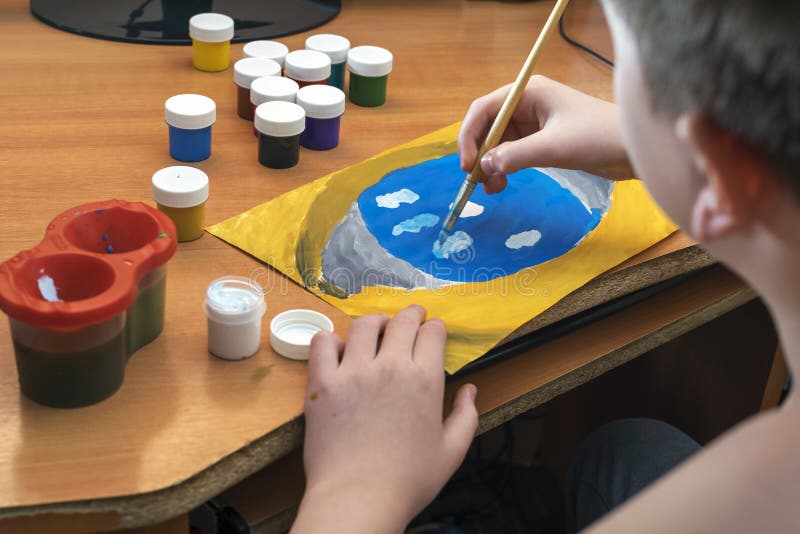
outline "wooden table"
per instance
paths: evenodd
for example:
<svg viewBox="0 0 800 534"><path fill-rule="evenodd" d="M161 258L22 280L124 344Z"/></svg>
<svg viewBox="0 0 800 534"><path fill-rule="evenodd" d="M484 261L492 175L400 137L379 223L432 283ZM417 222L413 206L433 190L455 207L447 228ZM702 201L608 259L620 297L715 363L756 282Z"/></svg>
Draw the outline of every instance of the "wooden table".
<svg viewBox="0 0 800 534"><path fill-rule="evenodd" d="M461 119L470 101L513 78L549 10L550 2L344 0L343 12L323 30L348 36L354 44L379 44L395 52L396 66L391 76L389 104L376 110L350 106L344 121L341 147L329 153L303 152L300 165L288 171L269 171L258 164L250 125L237 117L231 71L209 75L192 69L189 48L124 44L85 38L55 30L32 19L25 0L0 0L0 64L3 68L0 117L0 169L5 192L0 198L0 219L7 230L0 238L0 257L6 258L39 242L49 219L62 210L93 200L109 198L149 201L151 173L174 163L168 156L162 102L173 94L193 92L210 96L219 104L212 158L197 165L212 177L206 222L217 222L325 174ZM109 400L81 410L56 410L40 406L20 396L7 324L0 325L0 531L48 531L112 530L162 522L180 515L301 445L305 364L276 357L266 340L257 356L242 362L226 362L207 355L202 298L209 281L226 274L256 274L274 281L264 325L279 311L299 307L318 309L333 318L337 332L346 332L350 319L262 264L208 234L196 242L182 244L169 266L165 333L130 359L123 388ZM598 323L470 377L480 388L479 406L484 430L753 298L742 282L719 267ZM713 262L679 233L592 284L528 326L531 330L609 298ZM611 71L554 36L537 71L601 97L611 98ZM575 0L566 24L574 36L610 54L609 37L600 11L592 1ZM301 48L307 33L282 39L292 49ZM232 58L240 57L242 45L233 45ZM180 520L169 527L178 530L186 524Z"/></svg>

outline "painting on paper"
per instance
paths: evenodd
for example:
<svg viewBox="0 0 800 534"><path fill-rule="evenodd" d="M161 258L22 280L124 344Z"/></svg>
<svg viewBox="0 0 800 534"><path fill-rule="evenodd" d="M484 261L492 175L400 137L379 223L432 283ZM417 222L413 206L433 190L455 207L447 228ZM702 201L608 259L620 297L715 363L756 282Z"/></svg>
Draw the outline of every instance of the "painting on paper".
<svg viewBox="0 0 800 534"><path fill-rule="evenodd" d="M588 281L669 235L676 228L659 210L638 181L613 182L582 171L559 169L526 169L509 176L508 187L500 194L487 195L478 187L446 241L439 247L436 242L443 221L465 176L460 169L455 141L459 125L453 125L340 171L331 174L209 228L210 232L268 263L319 296L352 316L380 312L392 314L413 302L425 306L430 316L440 317L448 324L447 369L451 373L479 357L510 333Z"/></svg>

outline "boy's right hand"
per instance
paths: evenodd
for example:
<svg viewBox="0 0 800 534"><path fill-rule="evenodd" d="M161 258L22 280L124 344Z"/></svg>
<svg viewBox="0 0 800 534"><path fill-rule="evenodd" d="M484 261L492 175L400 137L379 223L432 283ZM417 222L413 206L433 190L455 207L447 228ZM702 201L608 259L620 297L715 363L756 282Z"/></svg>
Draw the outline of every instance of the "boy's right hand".
<svg viewBox="0 0 800 534"><path fill-rule="evenodd" d="M507 184L506 175L528 167L556 167L588 171L612 179L625 179L634 177L622 141L615 104L592 97L540 75L535 75L530 80L503 136L500 144L485 155L481 162L484 173L484 189L490 194L502 191ZM510 89L510 84L474 101L463 122L458 138L461 169L468 173L474 165L479 145L486 136Z"/></svg>

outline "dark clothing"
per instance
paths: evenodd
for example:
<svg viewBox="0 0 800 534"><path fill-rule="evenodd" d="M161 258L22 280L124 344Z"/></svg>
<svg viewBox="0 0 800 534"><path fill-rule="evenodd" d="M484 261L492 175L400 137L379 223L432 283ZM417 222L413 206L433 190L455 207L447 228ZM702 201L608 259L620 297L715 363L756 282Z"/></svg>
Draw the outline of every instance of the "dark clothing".
<svg viewBox="0 0 800 534"><path fill-rule="evenodd" d="M659 478L700 449L699 445L683 432L664 422L648 419L628 419L610 423L594 431L578 449L568 475L567 505L572 514L576 531L585 528Z"/></svg>

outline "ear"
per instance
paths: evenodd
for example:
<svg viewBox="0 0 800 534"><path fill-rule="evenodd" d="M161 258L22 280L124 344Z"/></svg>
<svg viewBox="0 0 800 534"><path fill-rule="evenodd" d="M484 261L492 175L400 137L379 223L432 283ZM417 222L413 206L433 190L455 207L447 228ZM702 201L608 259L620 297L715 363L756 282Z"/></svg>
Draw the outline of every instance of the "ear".
<svg viewBox="0 0 800 534"><path fill-rule="evenodd" d="M705 116L687 112L676 120L676 134L689 150L697 173L704 178L705 182L695 200L692 212L691 231L695 238L706 243L722 239L751 224L756 216L758 202L770 173L764 159L747 144L732 135Z"/></svg>

